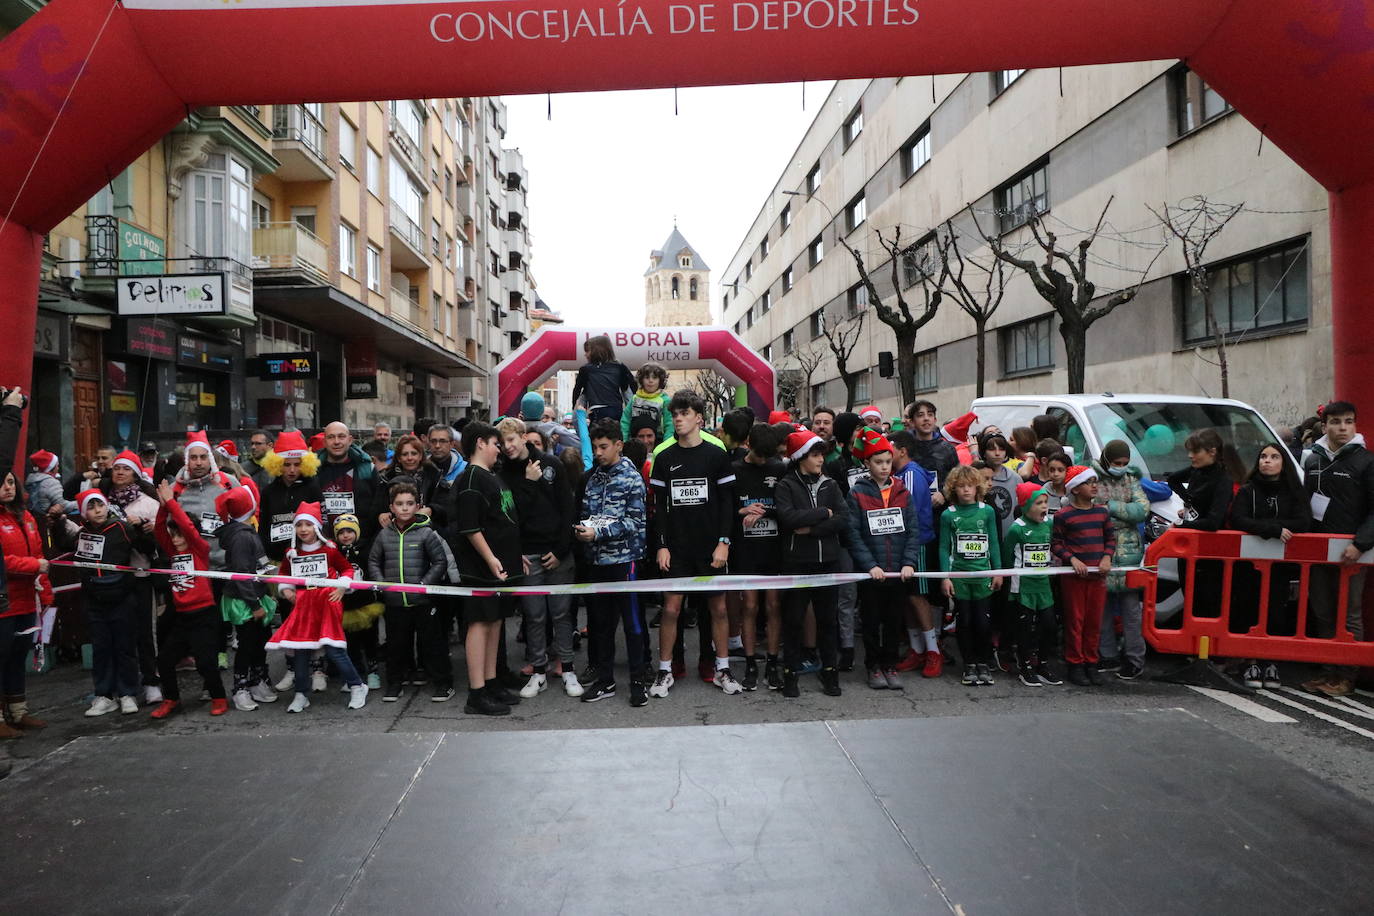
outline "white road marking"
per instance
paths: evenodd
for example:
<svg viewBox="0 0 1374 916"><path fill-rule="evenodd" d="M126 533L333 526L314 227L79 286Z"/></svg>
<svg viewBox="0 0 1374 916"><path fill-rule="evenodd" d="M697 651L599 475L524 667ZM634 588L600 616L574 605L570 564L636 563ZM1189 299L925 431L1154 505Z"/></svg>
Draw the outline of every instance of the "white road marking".
<svg viewBox="0 0 1374 916"><path fill-rule="evenodd" d="M1210 688L1188 685L1190 689L1239 711L1269 723L1292 723L1297 722L1294 718L1271 709L1250 699L1225 691Z"/></svg>
<svg viewBox="0 0 1374 916"><path fill-rule="evenodd" d="M1347 697L1341 697L1338 701L1343 704L1369 713L1374 714L1374 708Z"/></svg>
<svg viewBox="0 0 1374 916"><path fill-rule="evenodd" d="M1281 687L1283 692L1347 714L1369 719L1374 719L1374 711L1355 703L1347 705L1339 700L1322 697L1306 693L1290 687Z"/></svg>
<svg viewBox="0 0 1374 916"><path fill-rule="evenodd" d="M1358 688L1356 688L1354 692L1357 694L1368 697L1374 697L1374 691L1370 691Z"/></svg>
<svg viewBox="0 0 1374 916"><path fill-rule="evenodd" d="M1268 698L1280 703L1303 711L1313 716L1370 739L1374 741L1374 732L1356 726L1316 709L1309 707L1276 693L1265 691L1259 692Z"/></svg>

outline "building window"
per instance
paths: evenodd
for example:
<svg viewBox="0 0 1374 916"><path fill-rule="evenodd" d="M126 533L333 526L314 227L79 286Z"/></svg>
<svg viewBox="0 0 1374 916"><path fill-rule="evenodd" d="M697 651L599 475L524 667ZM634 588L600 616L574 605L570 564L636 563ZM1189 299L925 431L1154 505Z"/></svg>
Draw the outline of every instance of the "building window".
<svg viewBox="0 0 1374 916"><path fill-rule="evenodd" d="M1001 232L1006 233L1029 222L1032 216L1045 213L1049 208L1047 175L1048 161L1042 161L1024 173L997 189L995 197Z"/></svg>
<svg viewBox="0 0 1374 916"><path fill-rule="evenodd" d="M857 376L855 387L855 396L857 401L864 402L871 400L871 370L864 370Z"/></svg>
<svg viewBox="0 0 1374 916"><path fill-rule="evenodd" d="M436 258L441 257L441 236L442 234L441 225L437 219L431 219L431 245L432 255Z"/></svg>
<svg viewBox="0 0 1374 916"><path fill-rule="evenodd" d="M452 169L446 166L444 172L444 195L446 200L453 201L455 189L454 180L454 175Z"/></svg>
<svg viewBox="0 0 1374 916"><path fill-rule="evenodd" d="M698 299L698 280L695 276L689 279L689 299L694 301Z"/></svg>
<svg viewBox="0 0 1374 916"><path fill-rule="evenodd" d="M381 262L381 250L368 244L366 265L368 288L375 292L382 293Z"/></svg>
<svg viewBox="0 0 1374 916"><path fill-rule="evenodd" d="M866 199L862 193L845 207L845 218L846 232L851 232L864 222L866 218Z"/></svg>
<svg viewBox="0 0 1374 916"><path fill-rule="evenodd" d="M911 288L925 279L939 276L940 258L935 234L931 233L908 248L902 253L902 263L904 288Z"/></svg>
<svg viewBox="0 0 1374 916"><path fill-rule="evenodd" d="M382 195L382 180L383 164L381 155L369 145L366 149L366 185L369 192L380 199Z"/></svg>
<svg viewBox="0 0 1374 916"><path fill-rule="evenodd" d="M795 338L794 330L790 329L784 332L782 339L782 347L785 354L790 353L794 350Z"/></svg>
<svg viewBox="0 0 1374 916"><path fill-rule="evenodd" d="M742 331L742 323L743 319L736 322L734 326L734 334L739 335Z"/></svg>
<svg viewBox="0 0 1374 916"><path fill-rule="evenodd" d="M848 316L853 317L869 305L869 291L865 284L859 283L849 289L846 295Z"/></svg>
<svg viewBox="0 0 1374 916"><path fill-rule="evenodd" d="M779 218L780 228L784 233L790 227L791 221L791 213L790 202L782 208Z"/></svg>
<svg viewBox="0 0 1374 916"><path fill-rule="evenodd" d="M782 284L782 290L784 294L790 291L793 285L793 268L789 266L784 270L781 278Z"/></svg>
<svg viewBox="0 0 1374 916"><path fill-rule="evenodd" d="M1232 106L1197 74L1183 66L1173 73L1178 135L1182 136L1232 111Z"/></svg>
<svg viewBox="0 0 1374 916"><path fill-rule="evenodd" d="M771 308L771 291L765 291L762 295L759 302L761 311L760 314L766 314Z"/></svg>
<svg viewBox="0 0 1374 916"><path fill-rule="evenodd" d="M1048 370L1054 366L1052 336L1053 316L1044 316L999 329L1002 377L1011 377Z"/></svg>
<svg viewBox="0 0 1374 916"><path fill-rule="evenodd" d="M994 97L1001 94L1004 91L1027 71L1023 69L1016 70L1001 70L993 71L993 91Z"/></svg>
<svg viewBox="0 0 1374 916"><path fill-rule="evenodd" d="M443 308L442 297L437 293L432 293L431 318L431 325L434 331L442 332L443 326Z"/></svg>
<svg viewBox="0 0 1374 916"><path fill-rule="evenodd" d="M751 308L745 315L744 321L746 330L752 328L754 321L754 310Z"/></svg>
<svg viewBox="0 0 1374 916"><path fill-rule="evenodd" d="M1310 310L1307 242L1303 240L1208 267L1214 315L1219 330L1226 335L1306 326ZM1190 279L1185 275L1179 279L1183 289L1183 336L1185 344L1204 344L1213 341L1213 335L1207 325L1202 296L1194 290Z"/></svg>
<svg viewBox="0 0 1374 916"><path fill-rule="evenodd" d="M825 396L825 382L813 384L811 387L811 405L818 405L826 403Z"/></svg>
<svg viewBox="0 0 1374 916"><path fill-rule="evenodd" d="M345 223L341 222L339 228L339 240L340 272L351 277L356 277L356 256L357 238L356 231Z"/></svg>
<svg viewBox="0 0 1374 916"><path fill-rule="evenodd" d="M862 107L858 106L844 123L842 130L844 147L846 151L860 135L863 129L863 116Z"/></svg>
<svg viewBox="0 0 1374 916"><path fill-rule="evenodd" d="M679 259L679 266L683 268L692 268L692 259L690 255L682 255Z"/></svg>
<svg viewBox="0 0 1374 916"><path fill-rule="evenodd" d="M394 117L397 126L416 146L420 145L422 129L421 115L419 110L415 104L408 100L393 100L390 104L391 111Z"/></svg>
<svg viewBox="0 0 1374 916"><path fill-rule="evenodd" d="M808 262L809 268L815 268L822 261L824 253L824 249L822 236L817 236L808 247Z"/></svg>
<svg viewBox="0 0 1374 916"><path fill-rule="evenodd" d="M820 164L818 161L807 174L806 181L806 188L808 195L813 195L817 192L820 182Z"/></svg>
<svg viewBox="0 0 1374 916"><path fill-rule="evenodd" d="M769 238L765 235L761 241L759 247L759 255L761 263L767 257L769 250Z"/></svg>
<svg viewBox="0 0 1374 916"><path fill-rule="evenodd" d="M931 349L916 354L915 361L915 384L917 392L930 392L938 389L938 349Z"/></svg>
<svg viewBox="0 0 1374 916"><path fill-rule="evenodd" d="M745 267L745 277L746 281L752 278L752 262L747 260Z"/></svg>
<svg viewBox="0 0 1374 916"><path fill-rule="evenodd" d="M357 161L358 129L346 118L341 116L339 124L339 157L342 164L351 170L355 170Z"/></svg>
<svg viewBox="0 0 1374 916"><path fill-rule="evenodd" d="M248 166L230 156L220 153L208 155L205 169L191 172L185 182L190 192L185 195L189 233L186 242L192 255L217 258L226 257L246 264L252 261L252 174Z"/></svg>
<svg viewBox="0 0 1374 916"><path fill-rule="evenodd" d="M671 278L671 298L675 300L680 299L680 278L676 276Z"/></svg>
<svg viewBox="0 0 1374 916"><path fill-rule="evenodd" d="M722 309L722 314L728 311L730 299L730 295L727 291L723 296Z"/></svg>
<svg viewBox="0 0 1374 916"><path fill-rule="evenodd" d="M762 351L762 355L765 360L766 361L771 363L773 357L772 353L773 349L772 343L764 346Z"/></svg>
<svg viewBox="0 0 1374 916"><path fill-rule="evenodd" d="M809 322L810 335L813 340L822 336L824 331L824 320L823 309L818 309L810 315Z"/></svg>
<svg viewBox="0 0 1374 916"><path fill-rule="evenodd" d="M930 127L928 123L920 128L901 148L901 167L903 179L908 178L930 160L931 154Z"/></svg>

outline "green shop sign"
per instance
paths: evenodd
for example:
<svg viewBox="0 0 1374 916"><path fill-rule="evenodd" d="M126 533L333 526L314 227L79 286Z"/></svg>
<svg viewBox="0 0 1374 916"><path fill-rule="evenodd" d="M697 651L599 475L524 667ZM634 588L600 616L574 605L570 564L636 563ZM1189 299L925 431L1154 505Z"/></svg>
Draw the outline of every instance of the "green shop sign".
<svg viewBox="0 0 1374 916"><path fill-rule="evenodd" d="M118 257L120 261L120 273L128 276L157 275L164 273L165 267L166 250L164 240L121 219L118 223L119 242L118 247Z"/></svg>

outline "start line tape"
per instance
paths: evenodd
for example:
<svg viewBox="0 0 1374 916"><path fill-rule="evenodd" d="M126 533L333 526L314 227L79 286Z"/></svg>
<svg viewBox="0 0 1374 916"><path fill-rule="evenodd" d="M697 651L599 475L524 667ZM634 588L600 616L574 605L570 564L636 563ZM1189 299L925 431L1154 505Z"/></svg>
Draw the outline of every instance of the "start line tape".
<svg viewBox="0 0 1374 916"><path fill-rule="evenodd" d="M614 582L532 586L501 586L479 587L443 585L425 585L341 579L312 578L216 571L153 569L55 558L53 565L97 570L178 576L191 575L227 581L250 581L295 587L334 588L457 597L485 597L503 595L574 595L620 593L662 593L773 590L824 587L870 580L872 576L861 572L766 576L758 575L681 577ZM978 572L917 572L913 578L937 579L1000 578L1028 575L1024 569L998 569ZM1052 567L1035 572L1033 576L1076 575L1070 567ZM1151 569L1143 566L1112 567L1112 573ZM889 579L900 579L900 573L886 573Z"/></svg>

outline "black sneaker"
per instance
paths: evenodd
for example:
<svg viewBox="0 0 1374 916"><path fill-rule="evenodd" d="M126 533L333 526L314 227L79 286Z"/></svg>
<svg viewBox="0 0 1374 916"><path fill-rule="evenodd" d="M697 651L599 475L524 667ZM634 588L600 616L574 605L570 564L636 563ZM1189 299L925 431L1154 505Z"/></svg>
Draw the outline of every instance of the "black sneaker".
<svg viewBox="0 0 1374 916"><path fill-rule="evenodd" d="M594 686L600 679L599 672L595 666L588 664L578 675L579 682L584 688Z"/></svg>
<svg viewBox="0 0 1374 916"><path fill-rule="evenodd" d="M1088 684L1092 686L1102 686L1104 682L1099 672L1094 664L1087 663L1081 666Z"/></svg>
<svg viewBox="0 0 1374 916"><path fill-rule="evenodd" d="M397 702L403 694L403 688L401 684L388 684L384 692L382 700L387 703Z"/></svg>
<svg viewBox="0 0 1374 916"><path fill-rule="evenodd" d="M818 676L822 686L823 693L828 696L837 697L842 695L842 691L839 683L839 671L835 668L824 668Z"/></svg>
<svg viewBox="0 0 1374 916"><path fill-rule="evenodd" d="M975 665L965 665L961 679L961 684L965 686L976 686L979 682Z"/></svg>
<svg viewBox="0 0 1374 916"><path fill-rule="evenodd" d="M682 629L693 629L697 627L698 614L695 608L691 607L687 607L682 610L680 618Z"/></svg>
<svg viewBox="0 0 1374 916"><path fill-rule="evenodd" d="M1035 671L1028 665L1024 665L1019 668L1018 678L1022 684L1028 687L1040 687L1042 684Z"/></svg>
<svg viewBox="0 0 1374 916"><path fill-rule="evenodd" d="M1086 687L1091 686L1083 664L1068 664L1067 679L1070 684L1081 687Z"/></svg>
<svg viewBox="0 0 1374 916"><path fill-rule="evenodd" d="M749 658L746 662L744 676L742 682L743 690L750 691L756 691L758 683L758 668L757 663L753 658Z"/></svg>
<svg viewBox="0 0 1374 916"><path fill-rule="evenodd" d="M1118 658L1114 657L1112 658L1103 658L1096 664L1096 671L1105 673L1116 672L1122 668L1122 661Z"/></svg>
<svg viewBox="0 0 1374 916"><path fill-rule="evenodd" d="M615 683L597 683L588 688L580 700L585 703L593 703L610 697L614 697L616 690Z"/></svg>
<svg viewBox="0 0 1374 916"><path fill-rule="evenodd" d="M453 686L441 687L436 686L433 691L431 697L431 701L435 703L441 703L446 702L452 698L455 694Z"/></svg>
<svg viewBox="0 0 1374 916"><path fill-rule="evenodd" d="M780 690L784 686L781 666L776 659L771 659L766 662L765 669L765 679L770 690Z"/></svg>
<svg viewBox="0 0 1374 916"><path fill-rule="evenodd" d="M853 647L839 649L837 669L842 672L848 672L853 671L854 667L855 651Z"/></svg>
<svg viewBox="0 0 1374 916"><path fill-rule="evenodd" d="M632 680L630 687L630 705L633 707L642 707L648 704L648 698L647 685L639 680Z"/></svg>
<svg viewBox="0 0 1374 916"><path fill-rule="evenodd" d="M477 691L470 690L463 711L468 714L491 716L504 716L510 714L510 707L497 701L489 695L485 688Z"/></svg>
<svg viewBox="0 0 1374 916"><path fill-rule="evenodd" d="M1059 686L1064 683L1063 679L1059 676L1050 664L1042 662L1035 666L1035 675L1042 685L1049 686Z"/></svg>
<svg viewBox="0 0 1374 916"><path fill-rule="evenodd" d="M1121 668L1117 673L1117 678L1124 680L1133 680L1139 678L1143 673L1143 666L1136 663L1128 659L1122 664Z"/></svg>
<svg viewBox="0 0 1374 916"><path fill-rule="evenodd" d="M489 681L486 686L486 691L490 695L499 703L511 707L519 705L522 699L517 695L512 693L504 687L494 682Z"/></svg>
<svg viewBox="0 0 1374 916"><path fill-rule="evenodd" d="M428 682L426 673L422 670L411 671L404 683L409 686L425 686Z"/></svg>
<svg viewBox="0 0 1374 916"><path fill-rule="evenodd" d="M1251 689L1261 689L1263 686L1263 674L1262 670L1257 662L1252 662L1244 669L1243 680L1244 686Z"/></svg>
<svg viewBox="0 0 1374 916"><path fill-rule="evenodd" d="M783 675L782 696L789 698L797 698L800 694L798 675L789 669L785 669Z"/></svg>

